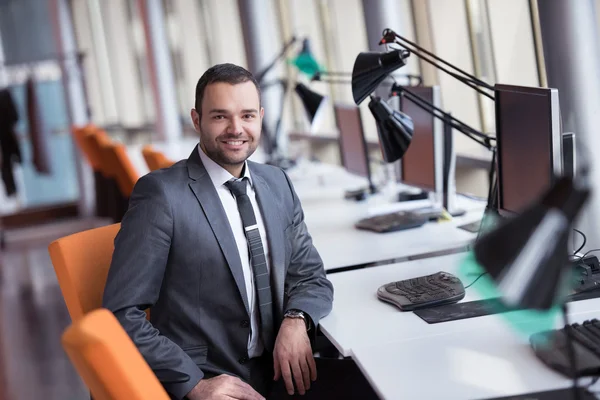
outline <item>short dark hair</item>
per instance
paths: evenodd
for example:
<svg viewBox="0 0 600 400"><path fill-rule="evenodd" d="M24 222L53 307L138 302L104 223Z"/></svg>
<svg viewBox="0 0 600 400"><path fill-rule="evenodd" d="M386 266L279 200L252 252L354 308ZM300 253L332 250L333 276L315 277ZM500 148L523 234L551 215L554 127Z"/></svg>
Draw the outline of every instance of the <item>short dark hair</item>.
<svg viewBox="0 0 600 400"><path fill-rule="evenodd" d="M255 85L259 96L259 103L261 95L259 84L254 76L249 71L242 67L229 63L225 63L223 64L218 64L206 70L197 82L195 94L195 109L201 116L201 110L202 102L205 90L208 85L214 83L222 82L234 85L250 81Z"/></svg>

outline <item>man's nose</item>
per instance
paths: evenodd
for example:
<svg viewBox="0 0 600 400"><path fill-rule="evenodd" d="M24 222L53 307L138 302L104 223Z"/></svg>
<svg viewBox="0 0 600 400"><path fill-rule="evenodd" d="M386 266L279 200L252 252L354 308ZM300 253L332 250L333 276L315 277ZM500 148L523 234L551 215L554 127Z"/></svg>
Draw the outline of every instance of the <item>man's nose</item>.
<svg viewBox="0 0 600 400"><path fill-rule="evenodd" d="M234 117L230 119L230 121L228 129L228 133L237 134L241 134L242 132L242 125L241 121L238 117Z"/></svg>

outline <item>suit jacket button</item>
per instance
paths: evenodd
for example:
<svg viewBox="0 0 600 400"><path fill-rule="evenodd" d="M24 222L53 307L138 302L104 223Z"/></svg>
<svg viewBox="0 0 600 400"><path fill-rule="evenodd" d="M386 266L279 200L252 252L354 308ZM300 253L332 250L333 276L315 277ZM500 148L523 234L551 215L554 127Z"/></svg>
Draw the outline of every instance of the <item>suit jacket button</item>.
<svg viewBox="0 0 600 400"><path fill-rule="evenodd" d="M247 320L242 320L240 324L242 328L248 328L250 326L250 322Z"/></svg>
<svg viewBox="0 0 600 400"><path fill-rule="evenodd" d="M242 365L246 363L248 361L248 357L244 356L242 357L238 360L241 365L242 363Z"/></svg>

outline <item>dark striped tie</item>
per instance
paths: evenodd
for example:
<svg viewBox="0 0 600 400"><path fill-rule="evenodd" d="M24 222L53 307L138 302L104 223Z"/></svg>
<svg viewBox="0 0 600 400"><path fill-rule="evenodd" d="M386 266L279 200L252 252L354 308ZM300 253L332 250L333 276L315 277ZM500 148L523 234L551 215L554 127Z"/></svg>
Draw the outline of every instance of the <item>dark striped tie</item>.
<svg viewBox="0 0 600 400"><path fill-rule="evenodd" d="M254 279L254 284L257 295L259 309L261 337L265 348L272 352L274 345L274 339L272 297L270 285L270 280L263 246L254 211L250 200L246 192L247 187L245 178L238 180L233 179L225 183L226 187L232 192L236 199L248 244L250 255L250 263L253 271Z"/></svg>

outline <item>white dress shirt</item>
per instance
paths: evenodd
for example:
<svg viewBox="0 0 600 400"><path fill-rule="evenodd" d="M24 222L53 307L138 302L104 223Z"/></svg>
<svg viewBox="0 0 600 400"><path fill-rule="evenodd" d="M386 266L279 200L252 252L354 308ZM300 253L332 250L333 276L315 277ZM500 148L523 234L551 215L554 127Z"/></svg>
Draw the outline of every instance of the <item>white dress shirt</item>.
<svg viewBox="0 0 600 400"><path fill-rule="evenodd" d="M259 309L256 305L256 295L254 287L254 277L250 263L250 255L242 221L238 208L236 199L230 191L224 184L232 179L238 179L207 156L199 145L198 150L202 162L218 194L228 219L241 260L250 313L251 313L250 323L251 331L248 341L248 354L250 358L260 356L265 348L259 338ZM247 190L247 194L251 202L256 219L263 246L268 270L269 266L269 248L263 219L257 202L251 175L247 163L245 163L243 177L247 177L249 184Z"/></svg>

